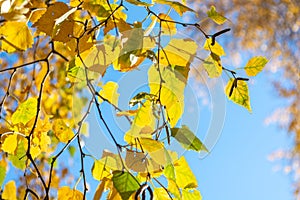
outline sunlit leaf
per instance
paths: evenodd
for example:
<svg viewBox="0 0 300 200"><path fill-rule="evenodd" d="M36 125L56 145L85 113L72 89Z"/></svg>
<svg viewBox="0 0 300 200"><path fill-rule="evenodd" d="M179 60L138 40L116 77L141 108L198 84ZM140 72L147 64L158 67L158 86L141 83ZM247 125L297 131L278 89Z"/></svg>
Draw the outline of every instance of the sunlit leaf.
<svg viewBox="0 0 300 200"><path fill-rule="evenodd" d="M160 19L167 20L167 21L161 21L161 34L171 35L175 35L177 31L176 26L176 24L175 23L167 22L170 21L174 21L171 17L163 13L160 13L158 16ZM154 18L157 18L154 16L152 16L152 19L155 20Z"/></svg>
<svg viewBox="0 0 300 200"><path fill-rule="evenodd" d="M17 134L12 134L8 135L5 139L4 142L1 147L2 150L10 154L14 154L14 152L17 147Z"/></svg>
<svg viewBox="0 0 300 200"><path fill-rule="evenodd" d="M183 125L182 128L171 128L171 134L185 149L197 151L208 151L204 144L200 141L194 133L185 125Z"/></svg>
<svg viewBox="0 0 300 200"><path fill-rule="evenodd" d="M260 72L261 72L264 67L267 63L268 61L265 57L261 56L257 56L252 58L248 61L248 62L244 68L246 72L247 75L250 76L255 76Z"/></svg>
<svg viewBox="0 0 300 200"><path fill-rule="evenodd" d="M18 108L13 114L11 119L13 124L16 124L21 123L24 125L32 119L34 118L37 113L37 99L33 98L29 98L24 102L20 104Z"/></svg>
<svg viewBox="0 0 300 200"><path fill-rule="evenodd" d="M153 131L154 130L155 122L156 119L153 113L153 106L151 102L149 101L145 101L141 107L137 110L135 117L130 129L125 133L124 139L127 143L131 144L135 144L135 138L140 137L151 137L151 135L150 135Z"/></svg>
<svg viewBox="0 0 300 200"><path fill-rule="evenodd" d="M167 192L164 188L154 188L154 191L153 192L154 198L152 199L157 200L170 199L170 197Z"/></svg>
<svg viewBox="0 0 300 200"><path fill-rule="evenodd" d="M163 143L160 142L152 139L150 138L139 138L140 144L140 145L143 149L145 152L149 153L150 157L156 162L159 164L164 165L167 163L167 158L165 150Z"/></svg>
<svg viewBox="0 0 300 200"><path fill-rule="evenodd" d="M4 37L5 39L6 40L1 40L2 44L2 49L10 53L14 52L18 50L27 50L27 49L32 47L33 43L33 38L31 32L26 23L27 22L7 21L0 27L0 36Z"/></svg>
<svg viewBox="0 0 300 200"><path fill-rule="evenodd" d="M24 170L26 166L26 162L27 158L23 155L26 155L26 151L25 146L24 146L27 141L24 139L19 141L16 150L15 155L9 154L8 157L9 161L13 164L13 166L19 169Z"/></svg>
<svg viewBox="0 0 300 200"><path fill-rule="evenodd" d="M180 190L177 184L176 185L176 181L171 179L168 179L168 191L172 193L176 198L181 199L182 199L181 196Z"/></svg>
<svg viewBox="0 0 300 200"><path fill-rule="evenodd" d="M171 127L175 126L182 115L184 108L184 94L185 82L184 82L177 78L179 76L176 71L175 71L170 67L161 68L161 74L164 82L160 88L160 75L155 66L151 66L148 71L148 78L150 90L150 93L159 96L160 91L160 101L166 108L167 114L170 120Z"/></svg>
<svg viewBox="0 0 300 200"><path fill-rule="evenodd" d="M213 46L212 43L212 39L210 38L208 38L205 43L203 47L206 50L210 51L216 55L219 56L224 56L225 54L225 52L222 46L216 41L215 42Z"/></svg>
<svg viewBox="0 0 300 200"><path fill-rule="evenodd" d="M118 106L118 101L119 95L117 91L118 89L118 84L114 82L110 81L103 86L99 93L101 96L102 97L107 100L111 103L116 106ZM99 97L99 102L101 103L103 101L102 98Z"/></svg>
<svg viewBox="0 0 300 200"><path fill-rule="evenodd" d="M154 4L151 4L137 0L127 0L125 1L134 5L141 6L148 6L149 7L153 5Z"/></svg>
<svg viewBox="0 0 300 200"><path fill-rule="evenodd" d="M210 18L216 23L220 25L226 22L227 19L219 13L216 10L214 6L211 6L210 10L208 11L207 12L208 17Z"/></svg>
<svg viewBox="0 0 300 200"><path fill-rule="evenodd" d="M58 199L75 200L81 200L83 199L83 195L80 191L75 189L71 189L71 188L67 186L64 186L58 189L57 197Z"/></svg>
<svg viewBox="0 0 300 200"><path fill-rule="evenodd" d="M92 176L97 180L101 180L104 178L111 178L112 172L113 171L122 169L122 163L119 157L119 156L107 151L103 151L103 154L101 159L97 160L95 160L92 168Z"/></svg>
<svg viewBox="0 0 300 200"><path fill-rule="evenodd" d="M182 199L187 200L193 200L197 199L198 200L202 200L202 197L199 191L195 189L190 190L188 189L183 189L182 192Z"/></svg>
<svg viewBox="0 0 300 200"><path fill-rule="evenodd" d="M176 176L176 182L180 189L181 188L196 188L197 186L197 181L195 176L191 170L185 158L182 156L181 158L174 163Z"/></svg>
<svg viewBox="0 0 300 200"><path fill-rule="evenodd" d="M204 67L210 78L216 78L222 75L222 69L220 57L218 55L211 53L211 55L207 58L205 60L203 64Z"/></svg>
<svg viewBox="0 0 300 200"><path fill-rule="evenodd" d="M240 105L244 107L250 112L251 112L250 98L248 88L247 82L242 80L238 80L237 83L237 87L234 87L233 85L235 79L233 78L231 78L228 82L225 88L225 92L228 98L231 100L235 103ZM233 88L233 90L231 96L230 95L230 91L233 86Z"/></svg>
<svg viewBox="0 0 300 200"><path fill-rule="evenodd" d="M184 12L190 11L191 12L195 12L194 10L184 5L179 2L175 1L161 0L155 0L156 3L168 5L172 7L180 16L182 16Z"/></svg>
<svg viewBox="0 0 300 200"><path fill-rule="evenodd" d="M133 176L133 175L127 172L119 171L114 171L113 174L112 180L115 188L116 188L118 192L121 196L122 198L122 200L127 200L132 194L138 190L140 186L138 181Z"/></svg>
<svg viewBox="0 0 300 200"><path fill-rule="evenodd" d="M13 200L17 200L17 193L16 195L17 190L16 185L14 181L9 181L5 186L1 196L1 199Z"/></svg>
<svg viewBox="0 0 300 200"><path fill-rule="evenodd" d="M105 191L105 186L109 180L109 179L104 178L99 185L98 185L94 195L93 200L100 200L104 191Z"/></svg>
<svg viewBox="0 0 300 200"><path fill-rule="evenodd" d="M53 129L54 133L59 140L60 141L64 143L66 143L72 138L74 134L71 128L67 125L63 119L56 119L53 124Z"/></svg>
<svg viewBox="0 0 300 200"><path fill-rule="evenodd" d="M198 47L197 43L194 41L190 39L172 39L164 49L165 50L160 52L160 64L166 66L170 65L177 66L189 67L191 60L192 62L193 57L195 54Z"/></svg>

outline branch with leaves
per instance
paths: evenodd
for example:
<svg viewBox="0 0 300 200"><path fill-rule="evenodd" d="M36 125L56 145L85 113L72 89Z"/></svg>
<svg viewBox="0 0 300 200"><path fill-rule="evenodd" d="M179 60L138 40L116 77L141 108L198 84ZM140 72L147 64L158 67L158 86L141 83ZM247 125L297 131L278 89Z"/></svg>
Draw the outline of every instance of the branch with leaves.
<svg viewBox="0 0 300 200"><path fill-rule="evenodd" d="M107 189L107 199L201 199L201 195L197 188L197 180L184 157L168 149L172 142L178 142L184 149L199 152L208 150L198 137L185 125L177 125L184 112L184 92L194 58L200 60L210 78L218 78L224 70L230 79L224 91L229 99L251 110L247 83L248 78L238 76L236 71L228 69L222 65L221 58L226 54L217 40L231 29L227 28L209 35L198 23L188 23L173 19L173 14L181 16L186 12L195 12L183 2L174 2L166 0L159 0L154 3L169 8L169 13L159 13L153 4L134 0L112 2L108 1L80 1L76 0L68 3L50 1L46 3L33 1L22 4L12 4L8 11L0 15L0 31L1 49L8 59L11 55L13 60L3 60L0 70L2 83L8 82L0 85L4 92L0 102L1 138L0 187L3 183L9 162L22 173L21 183L11 180L6 183L1 193L1 198L11 199L17 196L26 198L46 199L59 198L85 199L89 196L88 178L89 172L99 183L93 198L99 200ZM117 73L127 73L140 67L143 62L148 65L148 91L139 92L127 103L131 106L129 110L122 109L118 104L118 88L124 86L112 81L107 81L103 85L96 82ZM94 105L97 115L116 148L117 154L104 149L100 160L87 153L83 138L89 133L86 129L86 121ZM178 30L176 26L193 27L201 34L205 41L203 49L209 52L208 58L204 59L197 56L198 43L191 39L175 37ZM116 111L117 117L125 117L130 127L123 135L123 141L115 135L115 126L109 123L103 108L105 103ZM264 57L256 57L251 59L244 68L248 76L254 76L262 70L267 61ZM125 5L131 4L142 9L146 13L143 20L132 23L127 20L127 16L133 14ZM62 167L68 150L71 158L78 154L80 165L76 175L66 166ZM220 26L227 20L212 7L207 16ZM94 160L91 172L87 170L86 156ZM85 91L91 94L90 99L84 96ZM18 188L18 192L13 194L8 193ZM82 191L76 187L82 182ZM166 42L164 36L169 36L170 40ZM74 181L66 185L70 179Z"/></svg>

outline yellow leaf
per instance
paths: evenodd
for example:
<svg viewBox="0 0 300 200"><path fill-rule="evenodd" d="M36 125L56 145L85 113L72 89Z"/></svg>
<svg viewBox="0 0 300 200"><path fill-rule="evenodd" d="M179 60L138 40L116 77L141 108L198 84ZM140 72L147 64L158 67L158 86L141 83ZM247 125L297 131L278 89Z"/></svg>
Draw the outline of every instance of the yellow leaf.
<svg viewBox="0 0 300 200"><path fill-rule="evenodd" d="M167 22L167 21L174 21L171 17L163 13L161 13L158 15L159 19L168 20L166 21L161 21L161 28L162 34L171 35L175 35L177 31L176 26L176 24L175 23ZM155 20L154 18L157 18L154 16L152 16L152 19Z"/></svg>
<svg viewBox="0 0 300 200"><path fill-rule="evenodd" d="M181 196L180 191L178 186L174 180L168 179L168 189L176 198L181 199Z"/></svg>
<svg viewBox="0 0 300 200"><path fill-rule="evenodd" d="M160 75L155 66L149 67L148 74L149 84L150 90L150 94L155 94L153 95L159 96L160 91L160 101L166 108L168 118L169 116L170 124L171 128L175 126L181 117L184 110L184 94L185 82L179 79L178 76L180 77L181 75L170 67L161 68L161 75L164 81L160 90Z"/></svg>
<svg viewBox="0 0 300 200"><path fill-rule="evenodd" d="M210 78L216 78L220 76L221 76L222 72L222 67L220 57L218 55L211 53L211 55L207 58L205 60L203 65Z"/></svg>
<svg viewBox="0 0 300 200"><path fill-rule="evenodd" d="M175 1L161 0L155 0L156 3L169 5L172 8L181 16L182 16L184 12L190 11L191 12L195 12L194 10L184 5L179 2Z"/></svg>
<svg viewBox="0 0 300 200"><path fill-rule="evenodd" d="M225 54L223 47L216 41L215 41L214 45L210 45L212 44L212 39L210 38L208 38L205 43L203 47L206 50L210 51L218 56L224 56Z"/></svg>
<svg viewBox="0 0 300 200"><path fill-rule="evenodd" d="M197 181L195 176L191 170L188 164L183 156L181 158L174 163L176 178L176 182L179 188L196 188L197 186Z"/></svg>
<svg viewBox="0 0 300 200"><path fill-rule="evenodd" d="M247 75L250 76L255 76L260 72L261 72L264 67L267 63L268 61L265 57L261 56L257 56L252 58L248 61L248 62L244 68L246 72Z"/></svg>
<svg viewBox="0 0 300 200"><path fill-rule="evenodd" d="M225 88L225 92L228 98L233 101L233 102L242 106L246 108L250 112L251 112L250 99L247 82L242 80L238 80L236 84L237 84L235 88L234 83L235 79L233 78L231 78L228 82ZM232 90L231 97L230 95L230 91Z"/></svg>
<svg viewBox="0 0 300 200"><path fill-rule="evenodd" d="M114 82L110 81L103 86L102 85L102 89L99 93L101 96L102 97L107 100L112 104L116 106L118 106L118 101L119 95L117 91L118 89L118 84ZM102 98L99 97L99 102L101 103L103 101Z"/></svg>
<svg viewBox="0 0 300 200"><path fill-rule="evenodd" d="M15 150L17 147L17 134L11 134L13 135L8 135L5 139L3 145L2 143L2 147L1 147L3 151L8 153L10 154L14 154Z"/></svg>
<svg viewBox="0 0 300 200"><path fill-rule="evenodd" d="M197 199L198 200L202 200L202 197L199 191L195 189L190 190L188 189L183 189L182 192L182 199L185 200L193 200Z"/></svg>
<svg viewBox="0 0 300 200"><path fill-rule="evenodd" d="M150 157L151 158L156 162L159 164L164 165L167 163L166 153L165 151L164 144L158 141L154 140L150 138L139 138L139 144L143 149L145 152L149 153Z"/></svg>
<svg viewBox="0 0 300 200"><path fill-rule="evenodd" d="M11 119L13 124L16 124L21 123L24 125L26 125L30 120L34 118L37 113L37 99L33 98L29 98L24 102L20 104L18 108L13 114Z"/></svg>
<svg viewBox="0 0 300 200"><path fill-rule="evenodd" d="M83 199L83 195L82 192L79 191L75 189L72 189L67 186L64 186L58 189L57 199L74 200L81 200Z"/></svg>
<svg viewBox="0 0 300 200"><path fill-rule="evenodd" d="M156 200L170 199L170 197L167 192L164 188L155 188L153 194L154 195L153 199Z"/></svg>
<svg viewBox="0 0 300 200"><path fill-rule="evenodd" d="M16 191L16 185L14 181L9 181L5 186L1 197L3 198L1 199L12 200L17 200Z"/></svg>
<svg viewBox="0 0 300 200"><path fill-rule="evenodd" d="M64 143L66 143L72 138L74 134L71 128L68 126L67 125L63 119L56 119L53 124L52 128L53 128L54 133L59 140L60 141Z"/></svg>
<svg viewBox="0 0 300 200"><path fill-rule="evenodd" d="M198 46L195 41L188 39L172 39L164 49L164 53L162 50L160 53L160 64L164 66L168 66L170 64L174 66L181 66L188 67L193 58L193 57L196 53Z"/></svg>
<svg viewBox="0 0 300 200"><path fill-rule="evenodd" d="M220 25L226 22L227 19L223 16L217 12L214 6L211 6L211 9L208 11L207 12L208 17L210 18L216 23Z"/></svg>
<svg viewBox="0 0 300 200"><path fill-rule="evenodd" d="M109 178L110 180L113 171L118 170L122 170L122 161L121 161L119 156L110 152L106 151L103 151L103 154L101 159L97 160L95 160L92 168L92 176L97 180L101 180L104 178Z"/></svg>
<svg viewBox="0 0 300 200"><path fill-rule="evenodd" d="M149 134L153 132L155 124L155 117L153 114L153 110L152 103L149 101L145 101L142 106L138 109L136 115L129 131L127 131L124 137L124 140L129 144L135 144L135 138L140 137L153 137Z"/></svg>
<svg viewBox="0 0 300 200"><path fill-rule="evenodd" d="M10 53L14 52L18 50L25 50L32 47L33 43L33 38L31 33L26 22L8 21L7 20L0 28L0 36L4 37L4 40L2 40L2 49Z"/></svg>

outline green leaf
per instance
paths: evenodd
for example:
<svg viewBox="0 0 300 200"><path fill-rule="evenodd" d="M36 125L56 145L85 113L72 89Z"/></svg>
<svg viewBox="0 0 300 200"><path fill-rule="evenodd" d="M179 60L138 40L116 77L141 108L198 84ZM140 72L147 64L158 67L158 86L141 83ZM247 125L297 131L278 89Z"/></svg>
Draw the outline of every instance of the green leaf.
<svg viewBox="0 0 300 200"><path fill-rule="evenodd" d="M205 60L203 65L210 78L215 78L219 77L222 73L222 68L221 61L219 56L213 53L211 53L211 55L207 58Z"/></svg>
<svg viewBox="0 0 300 200"><path fill-rule="evenodd" d="M5 179L6 175L6 168L4 166L0 166L0 189Z"/></svg>
<svg viewBox="0 0 300 200"><path fill-rule="evenodd" d="M112 179L114 186L121 196L122 198L122 200L125 200L129 199L130 196L140 188L140 186L136 179L130 173L121 171L115 171L114 170Z"/></svg>
<svg viewBox="0 0 300 200"><path fill-rule="evenodd" d="M207 148L205 146L194 134L186 125L183 125L182 128L171 128L171 134L185 149L190 150L199 151L203 150L208 152Z"/></svg>
<svg viewBox="0 0 300 200"><path fill-rule="evenodd" d="M211 6L211 9L208 11L207 12L208 17L211 19L216 23L220 25L226 22L227 18L226 20L226 17L223 16L217 12L214 6Z"/></svg>
<svg viewBox="0 0 300 200"><path fill-rule="evenodd" d="M248 62L244 68L245 70L247 75L250 76L255 76L260 72L261 72L264 67L267 63L268 61L269 60L262 56L257 56L252 58L248 61Z"/></svg>
<svg viewBox="0 0 300 200"><path fill-rule="evenodd" d="M74 156L76 152L76 148L73 146L69 146L68 149L69 152L71 157L75 157Z"/></svg>
<svg viewBox="0 0 300 200"><path fill-rule="evenodd" d="M233 78L231 78L228 82L225 88L225 92L228 98L229 99L235 103L244 107L250 112L251 112L250 98L248 88L247 82L242 80L238 80L236 86L237 87L234 87L234 83L235 79ZM232 86L233 88L233 90L231 95L230 97L230 93Z"/></svg>
<svg viewBox="0 0 300 200"><path fill-rule="evenodd" d="M182 191L182 199L187 200L196 200L194 199L201 200L202 198L202 197L199 191L195 189L192 190L184 189Z"/></svg>
<svg viewBox="0 0 300 200"><path fill-rule="evenodd" d="M18 108L13 114L11 119L13 124L23 123L25 126L27 122L34 118L37 113L37 99L33 98L29 98L24 102L20 104Z"/></svg>
<svg viewBox="0 0 300 200"><path fill-rule="evenodd" d="M182 16L184 12L190 11L191 12L195 12L194 10L184 5L179 2L174 1L162 0L155 0L156 3L168 5L172 7L180 16Z"/></svg>

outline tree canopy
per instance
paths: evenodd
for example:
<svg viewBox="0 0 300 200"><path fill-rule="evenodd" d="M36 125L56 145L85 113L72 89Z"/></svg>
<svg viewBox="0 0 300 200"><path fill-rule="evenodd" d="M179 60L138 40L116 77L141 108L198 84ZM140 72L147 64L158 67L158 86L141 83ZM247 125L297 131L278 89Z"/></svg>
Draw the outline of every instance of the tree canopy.
<svg viewBox="0 0 300 200"><path fill-rule="evenodd" d="M184 149L199 152L209 150L205 145L187 125L180 122L184 112L185 102L185 91L192 63L198 63L209 78L214 79L224 76L227 81L224 92L228 99L251 112L251 105L247 81L262 71L268 61L266 57L255 55L239 70L230 68L221 63L226 51L217 40L226 36L231 29L223 24L229 20L218 11L220 7L210 6L204 19L219 27L217 31L209 32L196 20L184 21L184 16L197 16L195 11L183 1L156 0L152 2L129 0L112 1L106 0L75 0L68 2L31 0L27 1L18 0L14 1L0 1L1 83L0 115L1 123L0 134L1 138L0 185L2 189L1 198L6 199L32 198L37 199L65 198L70 199L85 199L88 192L92 192L93 199L100 199L103 195L108 199L188 199L201 199L201 195L197 188L197 180L184 156L169 148L172 143L176 143ZM98 118L115 148L103 150L101 159L89 154L84 141L90 132L86 120L94 106ZM127 87L114 79L117 75L131 73L135 70L140 70L143 65L147 72L146 88L141 91L137 90L127 103L127 107L120 107L121 88ZM117 125L109 121L104 106L112 108L115 112L116 117L124 119L129 127L120 137L116 135ZM79 166L75 174L65 161L66 156L72 158ZM98 181L97 191L89 191L89 175ZM179 32L194 29L194 34L202 38L201 42ZM144 14L137 20L132 20L138 11ZM16 177L8 176L12 170L16 170ZM92 160L92 166L88 165L88 159Z"/></svg>

